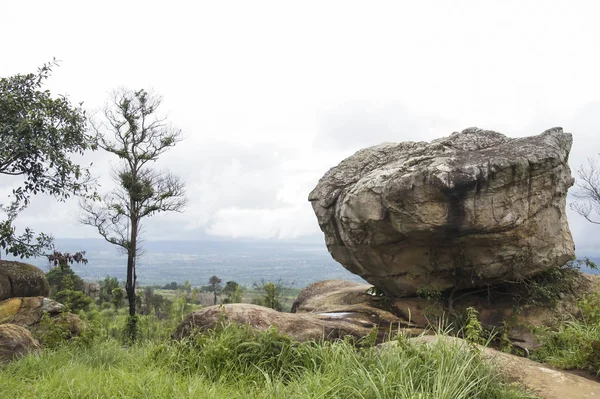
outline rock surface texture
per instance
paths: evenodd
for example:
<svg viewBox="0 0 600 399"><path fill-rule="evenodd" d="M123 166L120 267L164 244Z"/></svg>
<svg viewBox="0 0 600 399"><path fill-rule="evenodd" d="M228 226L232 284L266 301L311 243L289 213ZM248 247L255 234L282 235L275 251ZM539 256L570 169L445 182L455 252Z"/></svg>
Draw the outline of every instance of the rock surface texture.
<svg viewBox="0 0 600 399"><path fill-rule="evenodd" d="M44 272L38 268L32 265L20 262L8 261L0 261L0 301L8 298L15 297L49 296L49 286Z"/></svg>
<svg viewBox="0 0 600 399"><path fill-rule="evenodd" d="M225 320L230 323L247 325L258 330L265 330L272 326L276 327L278 331L286 334L298 341L323 340L334 340L349 336L359 339L369 334L373 327L379 327L379 341L382 341L392 328L396 328L401 320L391 314L387 314L387 319L375 321L367 317L356 316L340 318L333 315L303 314L283 313L262 306L247 304L230 304L221 306L211 306L192 313L179 325L173 334L173 338L180 339L195 333L201 333L218 327ZM405 330L406 335L410 335L411 330ZM422 330L417 330L414 335L420 334Z"/></svg>
<svg viewBox="0 0 600 399"><path fill-rule="evenodd" d="M308 285L299 295L292 306L292 312L302 314L329 315L340 320L360 319L365 320L384 329L391 324L405 332L414 334L419 331L428 331L440 322L439 318L452 316L446 301L436 301L420 297L393 298L370 295L372 286L355 282L342 280L325 280ZM478 319L484 328L491 330L502 327L514 346L529 351L534 350L540 346L530 327L553 326L559 321L577 314L578 310L575 304L584 294L600 291L600 276L592 275L584 275L573 287L573 291L563 292L561 301L555 306L538 305L534 306L523 306L516 310L514 297L505 293L495 294L491 291L463 293L454 304L455 311L464 314L469 306L478 310Z"/></svg>
<svg viewBox="0 0 600 399"><path fill-rule="evenodd" d="M9 361L19 357L21 357L30 352L39 352L40 348L39 343L32 337L30 332L24 328L13 324L2 324L0 327L0 363Z"/></svg>
<svg viewBox="0 0 600 399"><path fill-rule="evenodd" d="M428 143L422 142L387 143L361 150L327 172L309 196L331 255L348 270L359 275L390 297L414 296L419 290L459 290L497 284L536 274L542 271L563 265L574 256L574 245L568 226L565 209L567 189L574 183L567 161L573 138L559 128L553 128L537 136L513 139L496 132L471 128Z"/></svg>
<svg viewBox="0 0 600 399"><path fill-rule="evenodd" d="M80 318L75 314L64 312L65 306L51 299L43 297L15 297L0 302L0 325L8 323L24 327L34 332L45 327L40 325L43 315L47 314L53 322L58 322L64 325L68 329L71 336L76 336L80 334L83 324Z"/></svg>

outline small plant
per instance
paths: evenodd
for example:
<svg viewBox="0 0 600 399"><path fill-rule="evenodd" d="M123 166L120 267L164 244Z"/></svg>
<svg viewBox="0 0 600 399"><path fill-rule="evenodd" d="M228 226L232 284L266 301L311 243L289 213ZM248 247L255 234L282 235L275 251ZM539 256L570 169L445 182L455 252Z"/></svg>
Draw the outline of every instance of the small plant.
<svg viewBox="0 0 600 399"><path fill-rule="evenodd" d="M363 337L358 341L358 346L361 348L371 348L375 346L377 344L378 338L379 329L375 324L369 331L369 333Z"/></svg>
<svg viewBox="0 0 600 399"><path fill-rule="evenodd" d="M484 330L478 318L478 311L473 307L468 307L466 310L466 322L464 328L464 338L469 342L473 344L485 345L486 341L484 337Z"/></svg>

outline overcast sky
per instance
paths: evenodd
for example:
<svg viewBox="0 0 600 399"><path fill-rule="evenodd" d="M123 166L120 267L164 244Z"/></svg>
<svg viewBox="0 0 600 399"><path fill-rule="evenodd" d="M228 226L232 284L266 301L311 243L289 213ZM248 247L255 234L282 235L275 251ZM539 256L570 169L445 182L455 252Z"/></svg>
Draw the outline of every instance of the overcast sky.
<svg viewBox="0 0 600 399"><path fill-rule="evenodd" d="M472 126L496 130L513 137L542 133L545 129L559 125L575 136L570 165L574 168L600 151L600 23L600 3L593 1L360 1L159 1L20 1L2 2L0 76L31 72L55 56L62 63L46 86L54 93L66 94L74 102L83 101L86 109L97 110L104 104L110 91L121 86L133 89L150 88L164 97L162 112L185 133L185 141L163 156L161 164L182 176L186 183L189 201L185 214L158 215L145 223L145 239L195 239L210 236L293 239L317 236L321 233L306 197L325 171L358 149L385 141L430 140ZM40 196L17 222L61 237L97 237L93 228L78 225L76 203L58 203ZM579 253L590 254L596 250L600 226L592 226L576 214L568 215ZM95 175L101 175L102 191L111 188L108 182L110 161L102 154L93 154ZM0 184L9 184L4 176Z"/></svg>

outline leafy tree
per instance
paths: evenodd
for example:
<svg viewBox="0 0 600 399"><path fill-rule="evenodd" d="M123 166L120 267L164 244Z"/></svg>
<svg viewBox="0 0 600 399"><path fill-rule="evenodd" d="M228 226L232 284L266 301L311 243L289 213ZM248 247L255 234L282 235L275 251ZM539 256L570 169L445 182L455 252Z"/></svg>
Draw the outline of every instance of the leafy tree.
<svg viewBox="0 0 600 399"><path fill-rule="evenodd" d="M84 287L84 281L74 272L70 266L74 263L88 264L88 260L84 257L85 251L76 252L76 254L64 253L55 250L52 254L46 255L50 264L51 270L46 275L49 284L52 288L53 292L59 292L63 290L70 290L83 291Z"/></svg>
<svg viewBox="0 0 600 399"><path fill-rule="evenodd" d="M122 288L118 287L112 290L112 295L111 302L114 306L116 311L117 310L121 307L124 299L124 292Z"/></svg>
<svg viewBox="0 0 600 399"><path fill-rule="evenodd" d="M77 311L86 309L92 301L92 300L89 296L85 295L82 291L70 289L65 289L58 292L54 297L55 300L65 305L72 311Z"/></svg>
<svg viewBox="0 0 600 399"><path fill-rule="evenodd" d="M578 178L577 183L578 190L574 195L577 200L570 204L571 208L584 217L590 222L596 224L600 224L600 166L596 160L588 159L587 165L582 165L577 171Z"/></svg>
<svg viewBox="0 0 600 399"><path fill-rule="evenodd" d="M166 284L162 287L162 289L167 290L177 290L179 286L178 283L173 281L173 282Z"/></svg>
<svg viewBox="0 0 600 399"><path fill-rule="evenodd" d="M214 305L218 304L217 303L217 296L221 295L222 288L221 284L222 280L216 276L212 275L209 280L208 291L213 293L214 295Z"/></svg>
<svg viewBox="0 0 600 399"><path fill-rule="evenodd" d="M0 222L0 247L8 254L23 257L40 256L44 250L52 248L52 237L43 233L37 235L27 227L21 235L17 234L14 222L19 213L29 204L31 196L41 193L49 194L62 201L73 195L91 195L95 184L88 171L72 161L69 157L74 154L82 154L87 150L95 150L96 146L92 137L86 134L86 115L81 106L73 106L65 96L53 97L48 90L42 90L43 83L50 77L53 67L59 65L54 61L39 68L37 73L19 74L6 78L0 78L0 162L0 175L11 176L21 179L21 183L12 191L11 202L0 207L7 215L7 219Z"/></svg>
<svg viewBox="0 0 600 399"><path fill-rule="evenodd" d="M119 287L119 283L116 277L106 276L104 280L100 282L100 296L99 294L100 303L108 302L112 303L113 297L113 290Z"/></svg>
<svg viewBox="0 0 600 399"><path fill-rule="evenodd" d="M57 267L52 269L46 273L46 277L50 286L51 286L53 292L58 292L62 290L67 288L76 290L83 291L84 287L84 281L73 271L69 265L66 265L66 267L62 269Z"/></svg>
<svg viewBox="0 0 600 399"><path fill-rule="evenodd" d="M136 264L140 249L139 238L143 219L160 212L171 211L181 211L185 205L184 186L181 180L170 173L156 170L152 166L164 152L181 140L181 131L173 128L156 114L161 102L160 98L143 90L135 91L124 90L113 93L111 103L104 109L104 122L92 122L93 128L97 135L99 147L119 157L120 165L114 172L115 189L101 198L100 202L82 201L83 216L81 222L96 227L99 234L109 242L121 248L127 255L127 277L125 287L129 304L128 334L131 341L135 341L137 332L136 323ZM113 137L106 137L104 131L110 131Z"/></svg>
<svg viewBox="0 0 600 399"><path fill-rule="evenodd" d="M243 292L241 286L237 282L233 281L228 281L222 291L222 293L226 295L226 297L223 301L223 303L241 303L242 299Z"/></svg>
<svg viewBox="0 0 600 399"><path fill-rule="evenodd" d="M260 291L263 296L254 302L281 312L283 308L282 301L288 291L289 285L280 279L276 281L268 281L262 280L258 283L253 284L254 288Z"/></svg>

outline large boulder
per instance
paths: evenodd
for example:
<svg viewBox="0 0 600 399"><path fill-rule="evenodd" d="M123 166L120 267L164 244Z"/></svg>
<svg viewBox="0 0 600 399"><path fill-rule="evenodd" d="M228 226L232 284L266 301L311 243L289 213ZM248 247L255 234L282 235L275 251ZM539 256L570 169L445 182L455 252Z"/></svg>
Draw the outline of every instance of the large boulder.
<svg viewBox="0 0 600 399"><path fill-rule="evenodd" d="M49 286L44 272L40 269L32 265L20 262L12 261L0 261L0 301L8 298L15 297L49 296Z"/></svg>
<svg viewBox="0 0 600 399"><path fill-rule="evenodd" d="M537 136L513 139L493 131L471 128L428 143L422 142L387 143L361 150L327 172L309 196L331 255L348 270L359 275L391 297L411 296L422 290L456 290L493 285L522 278L563 265L574 257L574 245L568 226L565 210L566 191L574 183L567 161L573 138L560 128L553 128Z"/></svg>
<svg viewBox="0 0 600 399"><path fill-rule="evenodd" d="M213 329L218 328L223 321L244 325L248 325L258 330L265 330L272 326L276 327L279 331L288 335L298 341L323 340L334 340L349 336L359 339L369 334L373 327L378 327L378 337L381 342L386 335L395 330L402 321L391 314L387 316L386 320L374 320L363 317L359 314L344 314L340 315L330 314L299 314L278 312L272 309L256 305L246 304L228 304L219 306L211 306L192 313L179 325L173 334L173 338L180 339L195 333L201 333ZM414 331L407 328L406 335L421 333L422 330Z"/></svg>
<svg viewBox="0 0 600 399"><path fill-rule="evenodd" d="M37 353L41 349L38 342L33 338L28 330L20 326L9 324L0 324L0 363L6 362L23 356L30 352Z"/></svg>

